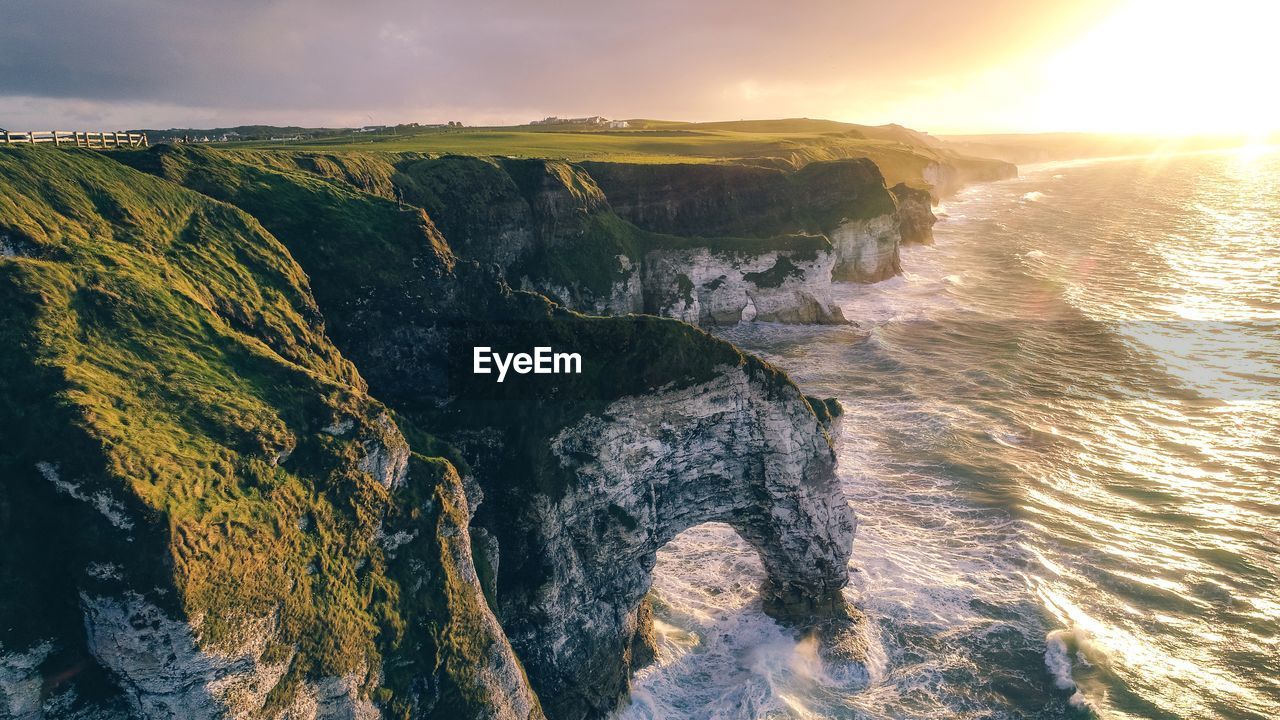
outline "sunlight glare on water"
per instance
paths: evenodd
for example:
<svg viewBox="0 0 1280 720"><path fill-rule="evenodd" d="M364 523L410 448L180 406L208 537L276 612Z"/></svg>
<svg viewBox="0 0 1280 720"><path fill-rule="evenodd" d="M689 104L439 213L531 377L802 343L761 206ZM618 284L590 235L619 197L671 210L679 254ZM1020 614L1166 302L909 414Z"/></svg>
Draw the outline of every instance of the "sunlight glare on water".
<svg viewBox="0 0 1280 720"><path fill-rule="evenodd" d="M749 548L724 525L688 530L660 552L654 590L662 645L659 662L639 674L625 718L995 718L1005 717L1270 718L1280 716L1280 252L1280 152L1255 151L1031 166L1016 180L971 188L937 208L936 246L903 249L904 276L871 286L839 285L841 305L856 327L741 326L723 334L785 368L808 393L836 397L846 406L838 470L860 522L848 593L871 617L876 653L869 676L832 666L761 613L756 591L763 573Z"/></svg>

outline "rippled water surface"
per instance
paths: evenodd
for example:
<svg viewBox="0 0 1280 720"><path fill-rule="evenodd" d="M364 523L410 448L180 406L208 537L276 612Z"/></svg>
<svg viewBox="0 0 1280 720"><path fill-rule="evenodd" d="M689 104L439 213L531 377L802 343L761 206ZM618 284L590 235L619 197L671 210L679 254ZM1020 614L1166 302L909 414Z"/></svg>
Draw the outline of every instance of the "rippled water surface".
<svg viewBox="0 0 1280 720"><path fill-rule="evenodd" d="M839 452L841 479L860 520L849 594L870 616L876 647L869 688L856 672L824 664L816 650L762 616L755 590L762 574L758 561L727 527L705 526L686 532L660 553L655 585L662 645L659 663L641 674L625 718L1068 718L1280 718L1280 152L1244 152L1026 167L1016 180L971 188L939 209L936 246L904 249L905 276L882 284L839 288L850 329L747 325L726 336L784 367L811 394L836 396L847 409Z"/></svg>

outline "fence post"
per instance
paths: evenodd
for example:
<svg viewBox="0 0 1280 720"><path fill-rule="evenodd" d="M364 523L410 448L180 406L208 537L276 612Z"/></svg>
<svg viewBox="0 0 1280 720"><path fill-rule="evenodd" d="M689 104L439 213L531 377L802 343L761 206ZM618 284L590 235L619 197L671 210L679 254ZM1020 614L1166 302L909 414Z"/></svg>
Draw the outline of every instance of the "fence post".
<svg viewBox="0 0 1280 720"><path fill-rule="evenodd" d="M56 130L52 131L53 139L56 148L60 146L58 134L59 133Z"/></svg>
<svg viewBox="0 0 1280 720"><path fill-rule="evenodd" d="M5 134L5 144L7 145L11 144L11 134L10 132L6 130L4 134Z"/></svg>

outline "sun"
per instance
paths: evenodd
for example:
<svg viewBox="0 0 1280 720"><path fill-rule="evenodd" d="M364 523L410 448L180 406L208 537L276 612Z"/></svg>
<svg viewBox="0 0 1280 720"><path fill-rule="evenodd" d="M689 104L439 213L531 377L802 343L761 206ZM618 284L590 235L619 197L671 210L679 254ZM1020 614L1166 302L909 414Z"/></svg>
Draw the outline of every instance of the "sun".
<svg viewBox="0 0 1280 720"><path fill-rule="evenodd" d="M1040 70L1039 87L1030 88L1035 123L1044 127L1168 134L1229 134L1259 137L1280 129L1280 95L1274 91L1280 71L1280 55L1274 34L1280 23L1280 4L1259 0L1218 0L1211 2L1132 0L1069 46L1048 58Z"/></svg>

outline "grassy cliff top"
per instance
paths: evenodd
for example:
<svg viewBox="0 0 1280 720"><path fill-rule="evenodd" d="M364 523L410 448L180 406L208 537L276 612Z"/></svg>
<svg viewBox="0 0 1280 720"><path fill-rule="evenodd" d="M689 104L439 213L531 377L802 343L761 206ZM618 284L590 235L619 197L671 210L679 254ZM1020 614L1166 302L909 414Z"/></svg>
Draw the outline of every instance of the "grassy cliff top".
<svg viewBox="0 0 1280 720"><path fill-rule="evenodd" d="M867 157L878 163L890 186L899 182L922 185L922 169L931 163L968 161L925 134L895 125L867 126L823 120L789 119L778 120L696 123L649 120L631 120L632 128L606 129L571 126L524 126L481 128L395 128L379 133L351 134L300 141L245 143L230 147L279 148L314 150L363 150L491 156L498 155L584 161L647 163L698 163L731 162L796 168L815 161Z"/></svg>

